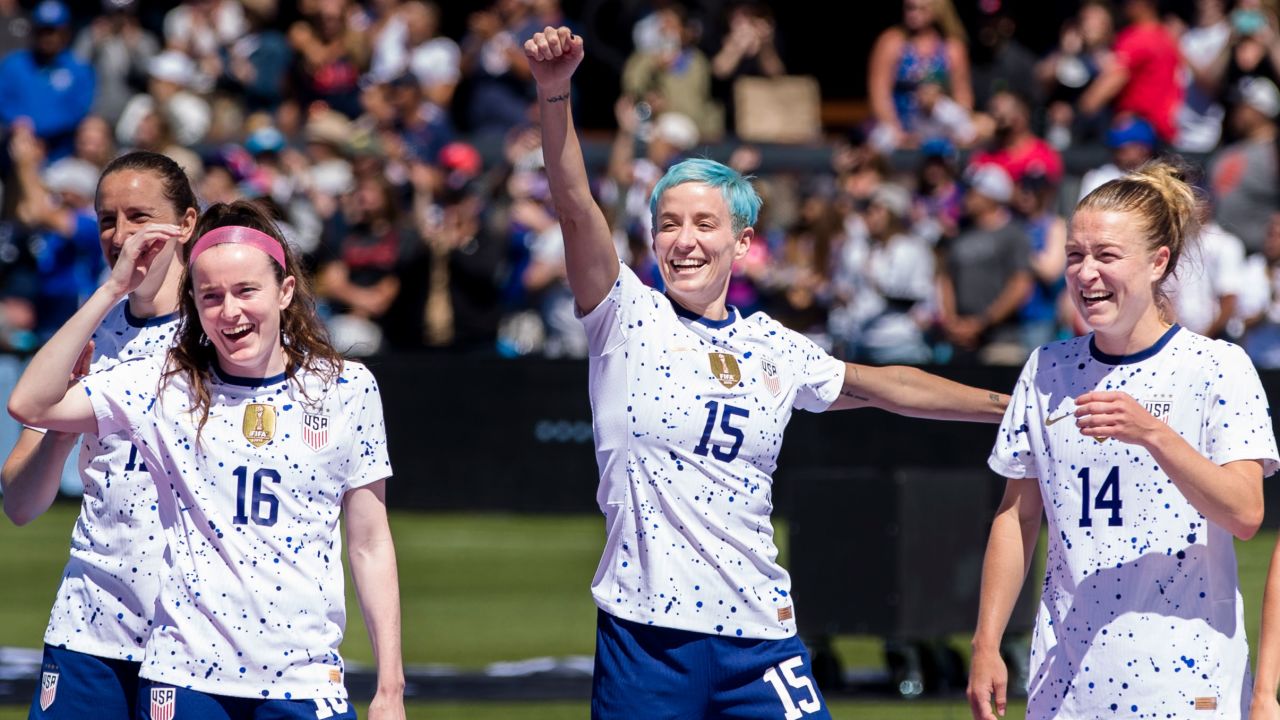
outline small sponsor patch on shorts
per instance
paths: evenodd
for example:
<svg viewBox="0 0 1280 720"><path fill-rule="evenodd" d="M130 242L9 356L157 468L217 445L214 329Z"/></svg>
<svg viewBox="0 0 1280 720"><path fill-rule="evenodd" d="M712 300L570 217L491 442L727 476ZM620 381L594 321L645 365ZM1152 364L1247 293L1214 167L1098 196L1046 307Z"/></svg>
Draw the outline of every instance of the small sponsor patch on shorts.
<svg viewBox="0 0 1280 720"><path fill-rule="evenodd" d="M777 608L777 616L779 622L791 620L793 619L794 615L792 606Z"/></svg>
<svg viewBox="0 0 1280 720"><path fill-rule="evenodd" d="M1195 697L1194 706L1196 710L1216 710L1218 705L1216 697Z"/></svg>

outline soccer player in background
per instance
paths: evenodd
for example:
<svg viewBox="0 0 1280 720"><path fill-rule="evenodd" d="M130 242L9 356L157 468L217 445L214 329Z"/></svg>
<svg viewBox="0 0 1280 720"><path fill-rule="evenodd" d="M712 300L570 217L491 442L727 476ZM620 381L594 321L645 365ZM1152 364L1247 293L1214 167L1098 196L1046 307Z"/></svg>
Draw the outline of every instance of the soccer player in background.
<svg viewBox="0 0 1280 720"><path fill-rule="evenodd" d="M24 423L67 432L130 436L157 487L159 516L171 567L162 584L141 670L140 717L145 719L354 718L343 682L343 663L338 650L346 622L339 516L344 514L352 573L373 645L378 672L377 691L370 708L370 720L404 719L398 587L394 551L385 510L385 480L391 474L377 382L362 364L342 360L327 340L296 258L270 219L253 203L209 207L196 224L193 242L183 247L187 268L181 287L178 336L169 352L128 360L68 387L65 381L95 326L124 295L149 279L158 258L174 250L177 236L138 233L126 240L109 278L36 355L10 395L9 411Z"/></svg>
<svg viewBox="0 0 1280 720"><path fill-rule="evenodd" d="M1156 162L1101 186L1077 205L1067 243L1067 291L1091 334L1038 348L1023 368L988 464L1009 481L986 550L968 693L974 719L991 720L1005 712L1008 674L998 648L1038 539L1042 512L1049 520L1046 574L1032 642L1027 716L1029 720L1135 717L1235 719L1249 717L1249 657L1232 537L1247 539L1257 531L1263 516L1262 478L1280 467L1267 399L1255 369L1241 347L1199 336L1175 324L1163 289L1196 234L1197 198L1176 167Z"/></svg>
<svg viewBox="0 0 1280 720"><path fill-rule="evenodd" d="M165 545L155 511L156 489L128 436L66 433L25 428L0 472L5 514L18 525L29 523L48 509L56 496L63 467L70 451L80 447L78 464L84 492L67 562L46 631L41 677L29 716L38 720L69 720L92 717L102 720L133 720L143 646L151 629L154 603L167 568L163 556ZM99 180L95 201L102 249L109 266L114 266L125 241L135 235L185 242L195 227L198 211L194 192L182 168L163 155L138 150L109 162ZM123 300L110 308L75 366L77 376L112 367L130 358L167 351L176 333L182 263L174 247L155 260L155 271Z"/></svg>
<svg viewBox="0 0 1280 720"><path fill-rule="evenodd" d="M599 609L592 707L593 718L830 718L814 682L806 649L798 639L788 573L778 565L770 518L772 473L792 408L816 411L873 406L918 417L997 422L1009 399L906 367L877 368L843 363L762 313L744 319L725 301L733 262L748 252L761 199L743 176L719 163L695 158L673 166L658 183L651 197L654 248L667 294L648 288L619 260L605 217L593 200L569 106L570 79L583 58L583 41L565 28L546 28L524 44L538 88L546 170L564 234L568 280L589 339L590 383L600 481L597 500L606 517L607 544L591 590Z"/></svg>

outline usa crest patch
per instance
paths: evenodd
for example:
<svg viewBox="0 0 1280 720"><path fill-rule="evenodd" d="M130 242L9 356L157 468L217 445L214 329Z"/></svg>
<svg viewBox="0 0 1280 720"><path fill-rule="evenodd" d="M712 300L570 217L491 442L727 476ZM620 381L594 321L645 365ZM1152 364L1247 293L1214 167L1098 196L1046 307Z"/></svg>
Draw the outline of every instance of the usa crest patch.
<svg viewBox="0 0 1280 720"><path fill-rule="evenodd" d="M152 720L173 720L176 708L176 688L152 688L150 708Z"/></svg>
<svg viewBox="0 0 1280 720"><path fill-rule="evenodd" d="M327 446L329 437L329 420L327 416L308 413L304 413L303 420L303 439L305 444L314 451L319 451Z"/></svg>
<svg viewBox="0 0 1280 720"><path fill-rule="evenodd" d="M56 698L57 689L59 678L59 672L47 672L42 673L40 695L39 703L42 711L47 711L54 702Z"/></svg>
<svg viewBox="0 0 1280 720"><path fill-rule="evenodd" d="M764 357L761 361L761 367L763 371L763 382L766 388L773 396L777 397L781 391L781 384L777 366L770 358Z"/></svg>

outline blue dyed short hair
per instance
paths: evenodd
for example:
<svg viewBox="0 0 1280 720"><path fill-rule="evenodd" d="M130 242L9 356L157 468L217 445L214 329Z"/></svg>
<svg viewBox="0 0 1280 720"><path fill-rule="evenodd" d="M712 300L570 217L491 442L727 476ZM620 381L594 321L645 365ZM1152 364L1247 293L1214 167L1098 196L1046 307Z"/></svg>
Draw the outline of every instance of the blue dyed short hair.
<svg viewBox="0 0 1280 720"><path fill-rule="evenodd" d="M756 223L762 201L748 179L735 170L721 163L707 159L695 158L683 161L671 167L656 184L652 192L649 205L652 225L657 226L656 216L660 199L665 191L677 185L692 182L701 183L720 190L730 213L732 230L735 236Z"/></svg>

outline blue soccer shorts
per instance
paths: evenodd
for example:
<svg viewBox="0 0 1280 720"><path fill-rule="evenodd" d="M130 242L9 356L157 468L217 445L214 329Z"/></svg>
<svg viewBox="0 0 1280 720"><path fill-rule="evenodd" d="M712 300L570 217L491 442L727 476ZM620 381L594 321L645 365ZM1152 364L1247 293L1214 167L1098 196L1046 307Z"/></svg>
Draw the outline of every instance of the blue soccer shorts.
<svg viewBox="0 0 1280 720"><path fill-rule="evenodd" d="M797 637L775 640L730 638L640 624L624 620L599 611L591 715L594 720L686 720L718 718L740 720L831 720L829 712L813 678L808 652Z"/></svg>
<svg viewBox="0 0 1280 720"><path fill-rule="evenodd" d="M215 695L142 679L138 699L141 720L357 720L357 714L352 706L344 699L278 699L244 698Z"/></svg>
<svg viewBox="0 0 1280 720"><path fill-rule="evenodd" d="M29 714L29 720L81 720L86 717L98 720L134 720L139 678L140 662L103 658L45 644L41 673Z"/></svg>

